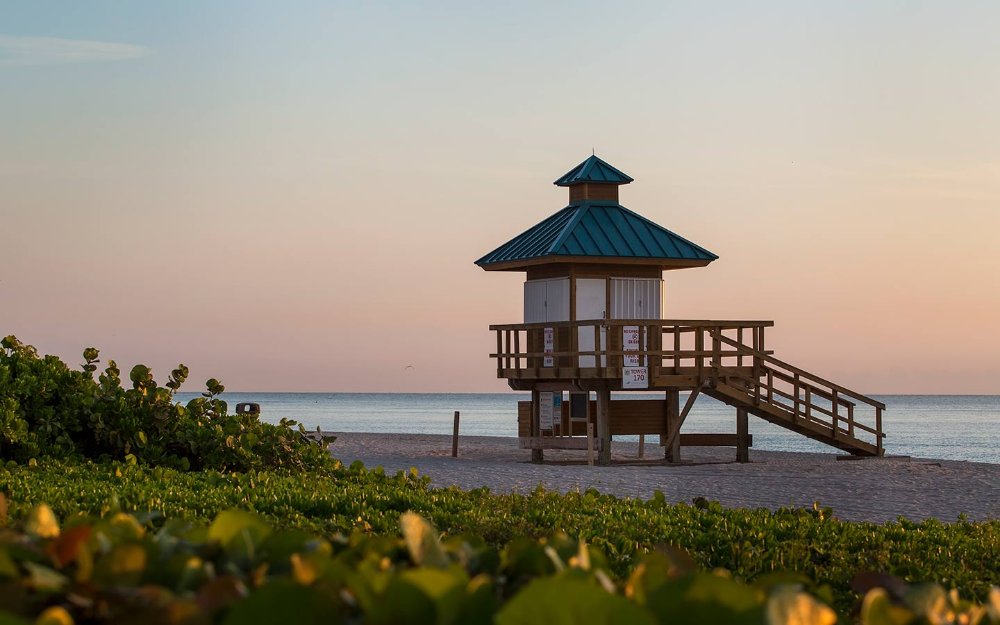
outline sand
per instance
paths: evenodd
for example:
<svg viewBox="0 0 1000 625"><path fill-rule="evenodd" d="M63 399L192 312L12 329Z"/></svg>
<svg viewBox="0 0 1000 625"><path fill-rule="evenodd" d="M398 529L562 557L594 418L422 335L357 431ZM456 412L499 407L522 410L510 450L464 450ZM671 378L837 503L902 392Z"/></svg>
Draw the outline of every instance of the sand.
<svg viewBox="0 0 1000 625"><path fill-rule="evenodd" d="M785 506L810 507L815 501L834 510L834 516L845 520L882 522L902 517L915 521L931 518L952 522L962 513L972 520L1000 519L1000 464L908 458L838 460L836 451L826 454L750 450L750 464L736 464L734 448L683 448L684 464L668 465L661 463L663 448L646 444L646 463L637 463L637 443L613 442L612 449L614 464L608 467L586 466L585 452L545 450L545 465L530 464L530 451L518 448L517 439L496 437L460 437L458 458L452 458L450 435L335 433L339 437L331 448L333 455L347 464L359 459L370 469L380 465L389 473L414 467L431 478L433 487L488 488L495 492L528 492L541 485L550 490L564 492L593 488L615 496L649 499L658 489L672 502L689 502L699 496L720 502L724 506L774 509Z"/></svg>

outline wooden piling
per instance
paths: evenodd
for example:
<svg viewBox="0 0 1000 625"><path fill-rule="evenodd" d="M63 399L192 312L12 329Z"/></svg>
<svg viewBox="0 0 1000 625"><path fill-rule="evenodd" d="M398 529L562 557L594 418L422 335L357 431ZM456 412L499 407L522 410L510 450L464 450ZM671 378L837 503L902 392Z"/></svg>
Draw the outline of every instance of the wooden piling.
<svg viewBox="0 0 1000 625"><path fill-rule="evenodd" d="M458 442L459 430L460 412L455 410L454 415L453 437L452 444L452 456L453 458L458 456Z"/></svg>
<svg viewBox="0 0 1000 625"><path fill-rule="evenodd" d="M611 392L607 389L597 390L597 437L599 441L598 460L599 465L606 466L611 464L611 444L610 421L610 410Z"/></svg>
<svg viewBox="0 0 1000 625"><path fill-rule="evenodd" d="M749 443L748 420L748 412L746 408L737 408L737 449L736 460L740 463L749 463Z"/></svg>
<svg viewBox="0 0 1000 625"><path fill-rule="evenodd" d="M679 419L680 413L679 390L670 390L666 392L666 416L667 426L665 430L668 436ZM680 462L681 458L680 436L677 436L670 445L666 445L664 455L665 461L672 463Z"/></svg>
<svg viewBox="0 0 1000 625"><path fill-rule="evenodd" d="M537 440L540 436L540 392L537 390L532 390L531 431L531 437ZM531 459L532 463L541 464L544 460L543 450L532 448Z"/></svg>

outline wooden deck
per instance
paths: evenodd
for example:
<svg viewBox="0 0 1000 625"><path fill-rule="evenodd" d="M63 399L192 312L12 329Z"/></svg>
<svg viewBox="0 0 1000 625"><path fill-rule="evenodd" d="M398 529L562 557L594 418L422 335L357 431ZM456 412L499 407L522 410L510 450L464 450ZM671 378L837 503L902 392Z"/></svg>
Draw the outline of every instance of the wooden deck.
<svg viewBox="0 0 1000 625"><path fill-rule="evenodd" d="M598 403L587 413L596 415L598 438L609 443L613 434L660 434L666 450L679 449L681 426L700 392L736 408L738 434L743 456L748 442L745 420L749 414L857 456L880 456L884 454L882 423L884 404L780 360L765 348L764 329L774 324L769 321L647 320L610 320L490 326L496 334L497 377L506 379L513 389L535 391L598 391ZM610 402L610 392L624 390L623 375L626 366L645 366L648 381L644 390L665 392L665 401ZM592 336L593 350L580 351L580 338ZM691 391L683 411L677 400L678 391ZM620 415L641 410L644 417L626 418ZM637 329L639 341L626 342L626 335L634 338ZM608 456L609 445L601 445L602 454ZM532 431L531 438L542 438L542 432ZM639 425L621 430L625 422ZM563 431L573 437L576 431Z"/></svg>

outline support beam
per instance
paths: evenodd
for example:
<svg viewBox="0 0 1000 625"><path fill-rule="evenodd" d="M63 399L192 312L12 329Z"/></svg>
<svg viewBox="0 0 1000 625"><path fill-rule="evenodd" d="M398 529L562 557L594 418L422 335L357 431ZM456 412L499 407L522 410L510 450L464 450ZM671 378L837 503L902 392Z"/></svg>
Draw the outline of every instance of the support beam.
<svg viewBox="0 0 1000 625"><path fill-rule="evenodd" d="M685 405L678 418L669 431L665 440L661 439L662 444L669 449L678 440L681 427L701 391L700 387L693 389L686 402Z"/></svg>
<svg viewBox="0 0 1000 625"><path fill-rule="evenodd" d="M749 442L748 419L748 411L744 408L737 408L737 451L736 460L740 463L749 463Z"/></svg>
<svg viewBox="0 0 1000 625"><path fill-rule="evenodd" d="M671 432L675 424L679 419L680 413L679 390L666 391L666 426L664 431ZM680 435L673 440L672 445L665 446L664 457L665 461L669 463L675 463L681 461Z"/></svg>
<svg viewBox="0 0 1000 625"><path fill-rule="evenodd" d="M532 390L531 399L532 404L531 415L531 435L534 439L540 436L540 392L537 390ZM542 449L532 449L531 456L532 463L543 464L544 456Z"/></svg>
<svg viewBox="0 0 1000 625"><path fill-rule="evenodd" d="M598 464L604 466L611 465L611 444L610 421L610 408L611 394L610 390L602 389L597 392L597 437L599 441Z"/></svg>

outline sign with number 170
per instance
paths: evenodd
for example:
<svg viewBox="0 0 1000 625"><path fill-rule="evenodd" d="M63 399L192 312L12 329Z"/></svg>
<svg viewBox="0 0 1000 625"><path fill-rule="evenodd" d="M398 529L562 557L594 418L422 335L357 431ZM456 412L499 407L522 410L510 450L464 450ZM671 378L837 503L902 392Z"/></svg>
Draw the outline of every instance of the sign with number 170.
<svg viewBox="0 0 1000 625"><path fill-rule="evenodd" d="M622 389L644 389L648 388L648 367L622 367Z"/></svg>

